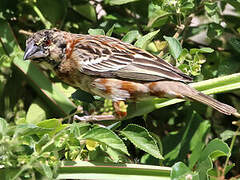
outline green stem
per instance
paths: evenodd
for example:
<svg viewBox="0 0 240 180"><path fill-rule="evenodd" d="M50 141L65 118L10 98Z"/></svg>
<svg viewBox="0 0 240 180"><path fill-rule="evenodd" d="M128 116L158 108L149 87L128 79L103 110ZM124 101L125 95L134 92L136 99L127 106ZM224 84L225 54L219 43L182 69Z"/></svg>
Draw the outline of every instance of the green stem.
<svg viewBox="0 0 240 180"><path fill-rule="evenodd" d="M230 147L230 152L231 152L232 152L233 146L236 140L236 138L239 133L240 127L238 127L232 139ZM229 154L226 159L223 171L222 172L222 177L226 176L225 175L225 172L230 158L231 154L231 153L229 153Z"/></svg>
<svg viewBox="0 0 240 180"><path fill-rule="evenodd" d="M32 4L32 7L33 9L39 17L40 19L47 29L50 29L51 25L51 24L43 15L38 7L34 4Z"/></svg>

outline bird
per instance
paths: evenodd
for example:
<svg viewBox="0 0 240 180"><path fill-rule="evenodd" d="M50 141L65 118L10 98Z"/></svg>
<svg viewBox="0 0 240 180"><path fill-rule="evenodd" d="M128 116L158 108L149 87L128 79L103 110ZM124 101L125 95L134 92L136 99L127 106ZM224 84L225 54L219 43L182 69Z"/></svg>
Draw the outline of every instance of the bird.
<svg viewBox="0 0 240 180"><path fill-rule="evenodd" d="M177 98L198 101L209 106L226 115L230 115L239 116L237 110L233 107L218 101L211 97L200 92L187 84L194 80L189 76L185 74L176 67L165 61L159 57L152 54L142 49L136 47L129 43L123 42L119 39L103 35L97 35L75 34L61 30L55 29L43 29L32 34L26 41L26 47L23 59L35 61L45 64L64 82L71 86L76 87L91 94L100 96L113 101L117 118L122 118L126 116L126 112L122 112L120 107L122 102L133 101L139 101L151 98Z"/></svg>

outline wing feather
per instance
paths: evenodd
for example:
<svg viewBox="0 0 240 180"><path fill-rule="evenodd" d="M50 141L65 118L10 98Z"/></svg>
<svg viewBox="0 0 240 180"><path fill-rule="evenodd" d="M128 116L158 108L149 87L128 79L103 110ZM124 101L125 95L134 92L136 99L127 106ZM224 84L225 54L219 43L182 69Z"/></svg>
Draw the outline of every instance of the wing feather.
<svg viewBox="0 0 240 180"><path fill-rule="evenodd" d="M183 73L178 69L170 64L164 61L164 60L145 51L135 47L133 45L126 43L114 38L105 36L99 36L81 35L81 40L78 41L77 48L75 52L80 55L77 57L86 57L81 59L82 68L81 69L82 73L103 77L120 78L128 80L147 81L172 80L180 81L185 82L191 82L192 80L190 77Z"/></svg>

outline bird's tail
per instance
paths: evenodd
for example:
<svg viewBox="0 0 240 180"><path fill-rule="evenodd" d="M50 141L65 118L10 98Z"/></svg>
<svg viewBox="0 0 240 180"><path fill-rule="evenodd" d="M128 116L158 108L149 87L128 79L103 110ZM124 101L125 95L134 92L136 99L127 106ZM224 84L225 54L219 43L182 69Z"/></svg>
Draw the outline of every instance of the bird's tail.
<svg viewBox="0 0 240 180"><path fill-rule="evenodd" d="M187 98L195 100L212 107L213 108L222 113L228 115L232 115L239 116L239 115L236 109L231 106L220 102L211 97L204 94L200 92L196 92L198 93L195 93L191 95L187 96Z"/></svg>
<svg viewBox="0 0 240 180"><path fill-rule="evenodd" d="M181 82L171 81L157 81L159 82L150 83L149 86L151 93L158 97L171 97L187 99L198 101L209 106L210 106L215 109L224 114L229 115L233 115L239 118L240 118L240 115L235 108L229 105L220 102L211 97L204 94L196 90L190 86Z"/></svg>

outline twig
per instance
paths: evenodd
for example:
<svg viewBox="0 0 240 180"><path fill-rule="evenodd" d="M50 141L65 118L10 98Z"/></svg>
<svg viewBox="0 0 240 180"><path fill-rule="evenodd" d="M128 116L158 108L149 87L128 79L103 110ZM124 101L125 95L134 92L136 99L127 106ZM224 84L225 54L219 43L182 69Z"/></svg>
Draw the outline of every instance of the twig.
<svg viewBox="0 0 240 180"><path fill-rule="evenodd" d="M194 14L190 14L188 18L185 20L184 24L180 24L178 27L177 25L178 29L176 33L175 33L173 37L177 39L184 30L191 22L192 18L193 18ZM161 52L159 54L160 57L164 55L168 46L165 46Z"/></svg>
<svg viewBox="0 0 240 180"><path fill-rule="evenodd" d="M178 27L178 29L176 33L175 33L173 37L177 39L181 33L182 33L185 28L186 27L190 24L194 15L195 14L190 14L189 16L184 23L185 24L180 24Z"/></svg>
<svg viewBox="0 0 240 180"><path fill-rule="evenodd" d="M29 36L33 35L33 32L26 31L26 30L21 29L20 28L19 33L24 35Z"/></svg>
<svg viewBox="0 0 240 180"><path fill-rule="evenodd" d="M74 119L81 121L87 122L100 121L112 120L116 120L117 118L113 115L96 115L84 116L80 117L76 115L74 115Z"/></svg>

